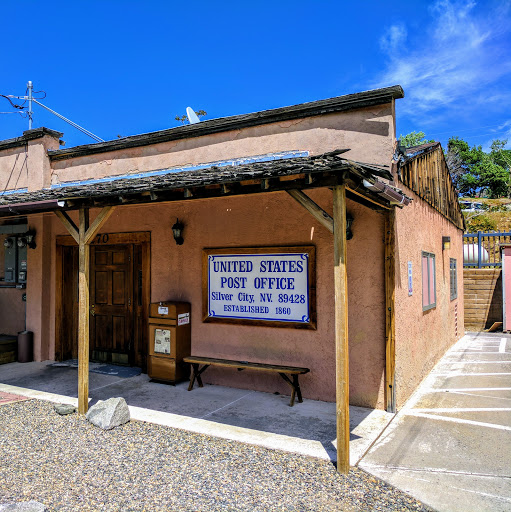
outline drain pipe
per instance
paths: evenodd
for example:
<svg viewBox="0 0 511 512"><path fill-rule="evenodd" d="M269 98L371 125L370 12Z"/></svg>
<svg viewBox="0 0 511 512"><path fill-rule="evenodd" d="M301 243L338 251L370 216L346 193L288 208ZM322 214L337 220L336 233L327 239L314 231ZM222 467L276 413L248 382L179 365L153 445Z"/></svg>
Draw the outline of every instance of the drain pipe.
<svg viewBox="0 0 511 512"><path fill-rule="evenodd" d="M36 201L32 202L4 204L0 205L0 217L10 213L17 214L29 214L35 212L57 210L66 206L66 202L63 200L47 200L43 201Z"/></svg>
<svg viewBox="0 0 511 512"><path fill-rule="evenodd" d="M403 194L400 193L391 187L377 180L376 179L374 183L364 179L363 184L366 188L377 193L377 194L395 204L406 206L406 205L410 204L411 200Z"/></svg>

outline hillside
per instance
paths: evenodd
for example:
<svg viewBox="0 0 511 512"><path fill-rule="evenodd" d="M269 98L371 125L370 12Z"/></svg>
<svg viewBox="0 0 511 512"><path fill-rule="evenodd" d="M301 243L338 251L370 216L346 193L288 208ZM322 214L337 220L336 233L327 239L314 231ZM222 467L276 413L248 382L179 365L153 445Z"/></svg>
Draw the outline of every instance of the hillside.
<svg viewBox="0 0 511 512"><path fill-rule="evenodd" d="M474 198L466 197L460 199L466 223L466 232L469 233L480 231L490 231L511 232L511 198L490 199L486 198ZM464 203L472 203L472 207L462 204Z"/></svg>

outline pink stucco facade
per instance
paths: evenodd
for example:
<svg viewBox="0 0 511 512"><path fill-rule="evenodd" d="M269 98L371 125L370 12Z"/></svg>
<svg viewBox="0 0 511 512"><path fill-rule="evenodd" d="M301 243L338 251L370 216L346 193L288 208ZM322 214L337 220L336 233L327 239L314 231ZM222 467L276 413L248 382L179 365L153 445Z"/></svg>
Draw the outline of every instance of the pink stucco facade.
<svg viewBox="0 0 511 512"><path fill-rule="evenodd" d="M396 209L396 288L395 292L396 314L396 402L400 408L417 386L427 375L452 344L464 334L463 261L463 232L442 216L410 190L403 186L403 191L410 197L414 199L410 205L401 210ZM423 251L435 255L436 306L431 309L423 311L422 255ZM456 260L457 272L457 297L451 300L450 289L450 264L451 258ZM410 261L412 269L412 294L409 296L408 279L408 265ZM450 237L450 248L443 250L442 241L444 236Z"/></svg>
<svg viewBox="0 0 511 512"><path fill-rule="evenodd" d="M287 151L298 150L308 151L312 155L319 154L341 148L349 148L347 155L350 159L376 164L388 161L391 155L395 128L391 104L386 104L353 111L336 113L268 124L236 130L232 130L199 137L165 142L137 148L132 148L54 161L51 170L51 183L56 184L64 182L127 174L166 168L195 165L202 163Z"/></svg>
<svg viewBox="0 0 511 512"><path fill-rule="evenodd" d="M285 192L247 197L236 197L150 206L135 206L118 209L106 223L102 233L150 231L151 235L151 302L174 300L190 302L192 306L192 352L206 356L310 367L311 373L303 376L302 391L305 397L330 401L335 401L335 356L333 339L334 319L333 288L333 250L331 233L321 226ZM201 257L203 247L243 247L276 245L312 245L316 246L317 329L313 331L268 327L203 323L201 307L202 281ZM379 244L375 249L374 241L383 237L384 216L350 201L348 209L355 219L353 226L354 236L348 247L349 306L351 397L353 403L370 407L383 407L385 314L383 306L375 307L374 299L381 305L384 300L383 249ZM55 351L55 327L52 323L42 330L36 326L46 318L55 318L55 237L68 234L57 218L48 213L32 217L30 226L46 233L49 254L42 255L52 271L43 274L34 266L35 275L28 287L27 327L35 332L36 357L53 360ZM205 382L272 392L288 393L288 386L279 378L262 377L257 373L224 372L211 368L203 377ZM186 224L185 242L181 247L175 244L170 229L177 216ZM331 191L321 189L309 193L313 199L331 213L332 205ZM49 334L44 340L40 334L47 330ZM368 255L368 260L357 256L362 253Z"/></svg>
<svg viewBox="0 0 511 512"><path fill-rule="evenodd" d="M332 234L285 192L268 193L133 206L120 205L102 228L101 233L150 232L150 301L186 301L192 303L192 353L205 356L309 367L311 371L300 379L304 398L335 401L334 295ZM29 174L17 184L34 190L63 183L170 168L285 151L306 151L314 155L342 148L351 148L346 158L376 164L390 165L395 138L394 102L376 106L226 131L209 135L62 159L49 160L45 151L58 148L58 137L47 135L30 143ZM396 381L398 404L402 404L436 361L463 332L463 295L461 289L455 302L449 298L449 257L458 258L459 286L462 282L461 232L412 193L404 190L415 201L396 213ZM316 252L317 330L206 323L202 322L202 248L295 246L314 245ZM350 385L350 402L355 405L383 408L385 401L385 370L386 316L384 267L385 214L349 200L346 208L353 217L353 239L349 241L347 258ZM28 215L28 226L37 233L37 248L28 254L29 276L27 286L26 327L34 332L34 355L37 360L53 359L55 354L56 271L56 236L69 234L54 213ZM205 382L270 392L288 393L288 386L279 378L248 372L238 373L212 368L203 376ZM420 285L421 250L437 254L438 305L433 311L422 312ZM5 329L16 330L25 312L15 308L0 307L0 332ZM309 196L332 216L332 192L327 187L307 191ZM14 148L0 151L0 184L4 184L17 155ZM170 228L177 217L185 223L184 245L175 245ZM414 294L408 296L407 261L413 261ZM451 235L451 250L441 251L441 235ZM0 288L0 305L7 303L14 291ZM92 210L91 221L98 212Z"/></svg>
<svg viewBox="0 0 511 512"><path fill-rule="evenodd" d="M503 289L503 330L507 332L511 332L511 246L506 246L502 248L503 281L502 285Z"/></svg>

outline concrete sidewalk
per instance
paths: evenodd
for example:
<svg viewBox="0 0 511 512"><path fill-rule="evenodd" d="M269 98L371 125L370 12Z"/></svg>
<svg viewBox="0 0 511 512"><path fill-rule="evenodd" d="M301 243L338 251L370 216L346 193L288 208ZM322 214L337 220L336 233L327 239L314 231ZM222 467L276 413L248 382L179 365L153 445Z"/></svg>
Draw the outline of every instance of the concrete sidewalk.
<svg viewBox="0 0 511 512"><path fill-rule="evenodd" d="M336 460L336 408L334 403L304 399L303 403L295 403L294 407L289 407L289 396L210 385L187 392L188 382L182 382L175 386L151 382L146 373L129 378L89 372L89 394L92 404L98 401L120 396L125 398L130 408L131 418L227 439L334 461ZM0 391L61 403L77 404L77 368L53 365L50 361L27 363L11 363L0 366ZM355 465L394 416L383 411L350 406L350 463Z"/></svg>
<svg viewBox="0 0 511 512"><path fill-rule="evenodd" d="M511 510L511 335L499 333L478 333L467 335L450 349L360 462L359 467L407 492L424 503L442 512L502 512Z"/></svg>

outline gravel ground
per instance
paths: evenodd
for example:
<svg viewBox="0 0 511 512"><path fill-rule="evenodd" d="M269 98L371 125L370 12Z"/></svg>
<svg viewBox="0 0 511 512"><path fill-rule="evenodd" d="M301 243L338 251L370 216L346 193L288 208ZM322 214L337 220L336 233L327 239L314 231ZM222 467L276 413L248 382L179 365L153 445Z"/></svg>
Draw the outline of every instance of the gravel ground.
<svg viewBox="0 0 511 512"><path fill-rule="evenodd" d="M0 503L33 500L41 501L53 511L268 511L430 511L424 505L402 492L360 470L354 469L346 476L339 475L329 462L193 433L143 422L134 421L110 431L103 431L93 426L81 415L60 416L54 412L52 403L31 400L0 406Z"/></svg>

